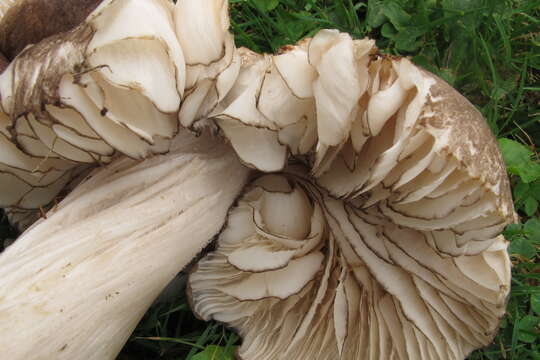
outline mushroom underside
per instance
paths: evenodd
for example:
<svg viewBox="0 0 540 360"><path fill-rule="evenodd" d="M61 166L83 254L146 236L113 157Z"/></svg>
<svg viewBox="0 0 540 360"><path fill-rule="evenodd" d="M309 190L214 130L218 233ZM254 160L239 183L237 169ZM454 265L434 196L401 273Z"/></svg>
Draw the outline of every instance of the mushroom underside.
<svg viewBox="0 0 540 360"><path fill-rule="evenodd" d="M506 251L507 243L500 235L485 241L490 245L475 255L447 255L438 248L438 241L454 242L452 231L422 230L397 225L377 206L361 209L346 201L336 199L310 181L307 172L296 169L291 174L263 176L252 184L237 206L230 212L227 225L219 237L217 249L198 262L190 277L189 290L195 313L203 319L221 321L236 329L244 339L237 355L243 359L309 358L330 359L464 359L472 350L490 343L504 314L510 279L510 263Z"/></svg>
<svg viewBox="0 0 540 360"><path fill-rule="evenodd" d="M190 276L189 289L194 311L203 319L223 322L237 331L244 339L237 356L242 359L308 358L331 359L464 359L471 351L490 343L504 314L510 283L510 265L506 242L500 234L505 225L515 220L505 169L493 137L480 113L447 84L406 60L378 55L372 40L354 40L340 32L323 30L308 42L301 43L276 56L258 55L242 48L243 65L236 83L211 115L245 164L264 172L280 171L283 177L265 176L254 182L230 214L228 223L218 239L218 248L200 261Z"/></svg>

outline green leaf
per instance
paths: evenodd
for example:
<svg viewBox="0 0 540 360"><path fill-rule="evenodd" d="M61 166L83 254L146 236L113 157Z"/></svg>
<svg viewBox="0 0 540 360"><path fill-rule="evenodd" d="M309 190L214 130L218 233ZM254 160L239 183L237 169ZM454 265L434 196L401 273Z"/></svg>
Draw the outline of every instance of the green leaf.
<svg viewBox="0 0 540 360"><path fill-rule="evenodd" d="M281 0L255 0L255 2L260 8L265 10L267 11L271 11L273 10L279 5L280 1Z"/></svg>
<svg viewBox="0 0 540 360"><path fill-rule="evenodd" d="M511 224L506 227L506 228L503 233L504 237L508 240L512 240L515 236L521 236L523 233L522 225L520 224Z"/></svg>
<svg viewBox="0 0 540 360"><path fill-rule="evenodd" d="M513 188L513 194L515 201L519 201L524 199L527 198L530 190L530 184L525 183L521 181L518 181L516 185Z"/></svg>
<svg viewBox="0 0 540 360"><path fill-rule="evenodd" d="M368 9L366 21L369 27L375 28L379 27L385 23L386 17L383 12L383 3L379 0L372 0L368 2Z"/></svg>
<svg viewBox="0 0 540 360"><path fill-rule="evenodd" d="M532 294L530 298L531 306L532 310L537 314L540 315L540 294L535 293L537 294Z"/></svg>
<svg viewBox="0 0 540 360"><path fill-rule="evenodd" d="M398 34L396 38L395 37L396 48L401 51L412 52L416 51L420 46L420 42L416 40L416 38L410 36L407 32L403 31Z"/></svg>
<svg viewBox="0 0 540 360"><path fill-rule="evenodd" d="M412 52L416 51L420 46L420 41L417 39L423 35L424 35L425 31L417 27L407 27L402 29L395 38L396 46L397 50Z"/></svg>
<svg viewBox="0 0 540 360"><path fill-rule="evenodd" d="M532 243L540 245L540 220L537 218L531 218L524 224L523 229L526 234L529 238Z"/></svg>
<svg viewBox="0 0 540 360"><path fill-rule="evenodd" d="M499 144L502 150L503 157L506 163L509 172L519 176L523 182L528 183L532 182L540 178L540 164L538 164L532 160L532 151L522 144L512 140L503 138L499 140Z"/></svg>
<svg viewBox="0 0 540 360"><path fill-rule="evenodd" d="M538 317L531 315L527 315L519 320L518 327L519 330L518 339L523 342L529 343L533 343L537 340L536 328L540 322L540 320Z"/></svg>
<svg viewBox="0 0 540 360"><path fill-rule="evenodd" d="M539 351L529 351L528 354L529 355L531 360L540 360L540 353L537 352Z"/></svg>
<svg viewBox="0 0 540 360"><path fill-rule="evenodd" d="M219 346L213 345L209 345L201 352L192 357L192 360L234 360L235 347L231 347L227 348Z"/></svg>
<svg viewBox="0 0 540 360"><path fill-rule="evenodd" d="M529 216L533 216L536 212L538 208L538 202L535 198L531 197L528 197L524 202L524 207L525 213Z"/></svg>
<svg viewBox="0 0 540 360"><path fill-rule="evenodd" d="M381 31L381 35L389 39L394 39L397 33L397 32L393 26L389 23L386 23L382 26Z"/></svg>
<svg viewBox="0 0 540 360"><path fill-rule="evenodd" d="M385 1L382 6L382 11L396 29L399 30L407 26L411 20L411 16L406 12L403 9L399 4L393 1Z"/></svg>
<svg viewBox="0 0 540 360"><path fill-rule="evenodd" d="M517 237L511 240L508 251L512 255L520 255L526 258L530 259L536 256L536 249L527 238L523 237Z"/></svg>
<svg viewBox="0 0 540 360"><path fill-rule="evenodd" d="M529 189L530 194L538 200L540 201L540 180L538 180L531 183Z"/></svg>

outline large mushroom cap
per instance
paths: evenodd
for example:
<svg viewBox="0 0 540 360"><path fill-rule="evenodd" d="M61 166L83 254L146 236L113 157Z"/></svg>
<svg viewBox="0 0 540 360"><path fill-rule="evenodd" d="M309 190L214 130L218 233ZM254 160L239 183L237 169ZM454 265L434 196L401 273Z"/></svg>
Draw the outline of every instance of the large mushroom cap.
<svg viewBox="0 0 540 360"><path fill-rule="evenodd" d="M309 43L290 48L288 53L272 56L250 56L244 60L239 77L223 104L216 120L244 162L262 171L285 169L282 177L272 175L257 179L229 215L228 224L220 236L217 249L199 262L189 281L194 311L203 319L222 321L237 330L244 339L238 354L241 359L464 359L470 352L491 342L504 311L510 286L510 263L504 238L499 235L505 225L515 220L505 167L495 141L482 115L463 97L442 80L412 64L409 60L378 55L372 40L354 40L335 31L322 30ZM283 154L289 153L309 167L290 167ZM299 148L309 131L309 145L304 151ZM287 65L304 72L286 72Z"/></svg>

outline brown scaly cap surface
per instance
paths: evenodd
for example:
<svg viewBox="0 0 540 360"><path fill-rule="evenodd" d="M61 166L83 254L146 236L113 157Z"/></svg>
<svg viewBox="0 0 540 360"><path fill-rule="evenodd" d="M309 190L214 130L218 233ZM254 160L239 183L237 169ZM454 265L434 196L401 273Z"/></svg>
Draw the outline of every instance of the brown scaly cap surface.
<svg viewBox="0 0 540 360"><path fill-rule="evenodd" d="M58 34L50 37L48 41L44 41L21 52L15 64L14 71L14 107L11 112L12 117L16 118L21 115L32 110L39 111L42 105L54 103L59 100L58 87L63 74L77 73L78 68L84 61L84 51L93 34L93 30L88 26L80 26L66 33Z"/></svg>
<svg viewBox="0 0 540 360"><path fill-rule="evenodd" d="M7 59L11 60L16 56L28 45L37 43L43 39L58 33L69 31L81 23L101 2L101 0L21 0L11 7L2 20L0 27L0 49Z"/></svg>
<svg viewBox="0 0 540 360"><path fill-rule="evenodd" d="M457 159L472 178L478 178L495 196L500 216L511 222L517 221L517 216L514 211L510 187L505 164L494 136L483 116L465 97L443 80L424 70L425 75L433 78L437 81L430 87L430 95L427 100L420 124L437 133L447 133L448 141L446 151Z"/></svg>

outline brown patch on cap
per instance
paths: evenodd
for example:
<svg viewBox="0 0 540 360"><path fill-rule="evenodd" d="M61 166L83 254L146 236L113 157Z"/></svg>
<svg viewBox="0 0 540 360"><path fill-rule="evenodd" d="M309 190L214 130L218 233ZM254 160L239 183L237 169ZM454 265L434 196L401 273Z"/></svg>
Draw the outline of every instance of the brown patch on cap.
<svg viewBox="0 0 540 360"><path fill-rule="evenodd" d="M517 220L513 205L510 186L504 161L498 146L496 139L483 116L464 96L444 81L428 71L422 70L424 75L432 78L436 81L431 87L427 103L423 114L422 124L433 129L445 129L449 131L446 151L459 161L461 165L469 174L473 178L479 179L495 196L501 216L509 223Z"/></svg>
<svg viewBox="0 0 540 360"><path fill-rule="evenodd" d="M71 30L84 21L89 14L103 1L101 0L20 0L13 5L7 12L0 23L0 50L8 60L12 60L27 46L31 44L36 44L45 38L53 35Z"/></svg>
<svg viewBox="0 0 540 360"><path fill-rule="evenodd" d="M283 54L291 51L295 49L295 46L293 45L285 45L278 49L277 54Z"/></svg>
<svg viewBox="0 0 540 360"><path fill-rule="evenodd" d="M28 113L41 113L45 104L53 104L58 103L60 99L58 94L60 81L65 74L75 74L75 80L77 80L76 74L83 69L85 50L94 33L91 27L84 24L70 31L51 36L48 41L43 41L22 51L13 62L13 76L14 80L12 89L13 109L5 109L11 116L14 122L21 116Z"/></svg>

